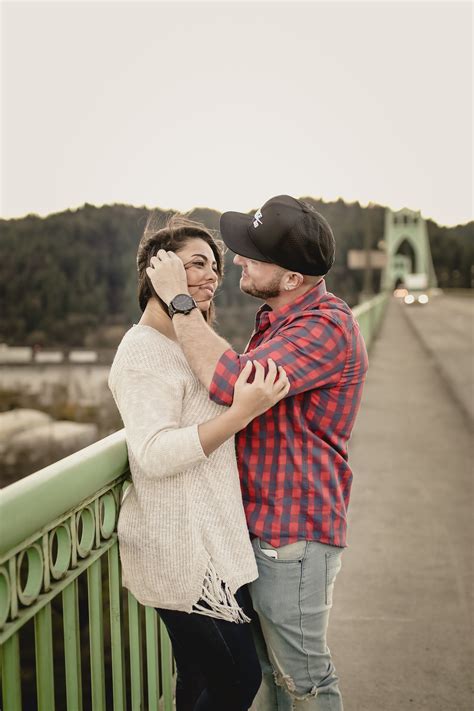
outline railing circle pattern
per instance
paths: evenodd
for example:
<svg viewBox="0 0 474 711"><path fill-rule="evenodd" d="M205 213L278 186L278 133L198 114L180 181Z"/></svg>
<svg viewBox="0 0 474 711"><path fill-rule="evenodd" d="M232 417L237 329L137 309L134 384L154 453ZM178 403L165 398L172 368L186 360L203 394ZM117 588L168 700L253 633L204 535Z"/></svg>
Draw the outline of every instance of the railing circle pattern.
<svg viewBox="0 0 474 711"><path fill-rule="evenodd" d="M95 516L92 506L86 506L76 514L77 544L77 552L80 557L83 558L87 557L93 548L95 537Z"/></svg>
<svg viewBox="0 0 474 711"><path fill-rule="evenodd" d="M49 549L50 571L53 578L58 580L64 577L69 570L72 556L72 545L70 529L67 524L61 524L51 531L49 535Z"/></svg>
<svg viewBox="0 0 474 711"><path fill-rule="evenodd" d="M33 603L38 596L41 590L43 582L43 557L42 550L39 544L35 543L19 553L17 561L17 591L18 597L22 604L27 606Z"/></svg>
<svg viewBox="0 0 474 711"><path fill-rule="evenodd" d="M109 539L114 531L116 526L117 514L117 507L116 500L112 492L108 492L100 498L100 528L101 536L105 539Z"/></svg>
<svg viewBox="0 0 474 711"><path fill-rule="evenodd" d="M9 578L6 569L0 567L0 627L4 625L8 617L10 609L10 603L11 599Z"/></svg>

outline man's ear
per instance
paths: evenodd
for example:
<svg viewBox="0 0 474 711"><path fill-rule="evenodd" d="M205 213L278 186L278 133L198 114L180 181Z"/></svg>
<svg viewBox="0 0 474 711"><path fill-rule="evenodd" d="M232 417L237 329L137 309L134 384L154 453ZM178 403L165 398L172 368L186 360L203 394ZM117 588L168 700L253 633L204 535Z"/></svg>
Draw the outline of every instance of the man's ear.
<svg viewBox="0 0 474 711"><path fill-rule="evenodd" d="M303 283L304 279L303 275L297 272L291 272L287 271L283 276L282 285L282 289L285 291L290 291L299 288Z"/></svg>

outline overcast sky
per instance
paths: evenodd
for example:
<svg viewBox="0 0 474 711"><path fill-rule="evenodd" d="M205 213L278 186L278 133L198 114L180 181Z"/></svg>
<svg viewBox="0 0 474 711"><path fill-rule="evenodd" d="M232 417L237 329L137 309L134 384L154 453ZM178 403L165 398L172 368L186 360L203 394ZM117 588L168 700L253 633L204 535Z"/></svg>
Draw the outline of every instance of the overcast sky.
<svg viewBox="0 0 474 711"><path fill-rule="evenodd" d="M67 2L3 2L2 7L2 164L1 215L8 218L33 212L43 215L84 204L125 203L187 210L197 206L248 211L278 193L384 204L397 209L406 205L443 224L458 224L472 218L472 4L451 2L330 2Z"/></svg>

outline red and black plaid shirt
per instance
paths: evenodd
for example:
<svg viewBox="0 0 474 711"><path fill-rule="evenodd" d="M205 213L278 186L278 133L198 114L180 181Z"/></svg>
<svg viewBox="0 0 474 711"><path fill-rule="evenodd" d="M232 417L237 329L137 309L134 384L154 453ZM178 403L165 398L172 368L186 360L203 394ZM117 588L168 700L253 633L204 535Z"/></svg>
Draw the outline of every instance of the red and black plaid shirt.
<svg viewBox="0 0 474 711"><path fill-rule="evenodd" d="M351 310L342 300L327 292L323 281L292 303L274 311L266 304L257 311L255 330L243 356L229 348L220 358L211 382L210 397L217 403L229 406L232 402L234 383L248 359L260 361L265 367L269 357L286 369L291 386L289 394L273 408L254 420L235 437L243 500L250 532L275 546L285 545L300 540L314 540L341 547L346 546L346 515L351 488L352 474L348 464L347 446L359 406L368 363L365 345Z"/></svg>

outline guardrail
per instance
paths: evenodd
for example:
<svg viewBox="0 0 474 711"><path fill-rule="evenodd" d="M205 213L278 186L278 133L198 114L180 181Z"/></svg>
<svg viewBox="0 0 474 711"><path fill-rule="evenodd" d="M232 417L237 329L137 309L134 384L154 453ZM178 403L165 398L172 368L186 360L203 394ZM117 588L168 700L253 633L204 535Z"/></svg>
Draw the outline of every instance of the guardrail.
<svg viewBox="0 0 474 711"><path fill-rule="evenodd" d="M377 335L381 323L383 318L388 300L388 293L384 292L353 308L353 312L358 322L368 350L369 349Z"/></svg>
<svg viewBox="0 0 474 711"><path fill-rule="evenodd" d="M122 587L116 528L123 492L130 478L124 432L122 430L5 488L1 493L0 528L0 621L2 708L6 711L36 708L40 711L122 710L172 711L174 664L170 642L166 629L153 608L144 608ZM356 307L354 311L368 348L373 341L383 316L388 295L382 294Z"/></svg>
<svg viewBox="0 0 474 711"><path fill-rule="evenodd" d="M0 642L2 646L2 709L13 711L38 707L39 711L83 709L123 711L127 708L173 711L172 686L174 668L170 642L163 624L153 608L144 608L121 587L119 558L116 529L123 489L129 478L126 444L123 430L3 489L0 528Z"/></svg>

